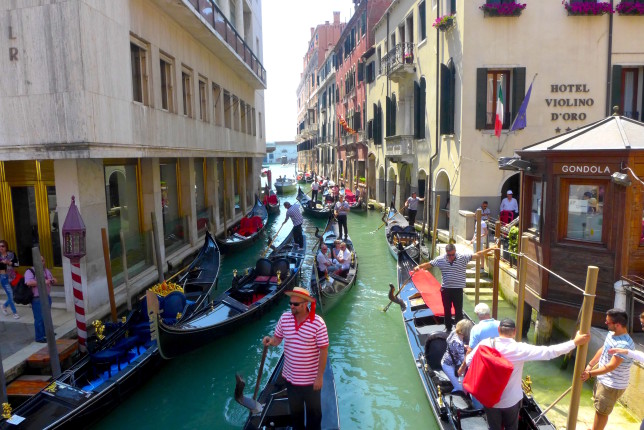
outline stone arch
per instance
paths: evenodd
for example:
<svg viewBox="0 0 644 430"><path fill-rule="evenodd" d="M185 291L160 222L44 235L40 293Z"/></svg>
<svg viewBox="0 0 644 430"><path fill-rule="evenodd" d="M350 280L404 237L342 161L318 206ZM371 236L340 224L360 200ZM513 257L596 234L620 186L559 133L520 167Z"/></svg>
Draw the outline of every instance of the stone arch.
<svg viewBox="0 0 644 430"><path fill-rule="evenodd" d="M366 183L367 187L367 198L375 198L376 194L376 159L375 154L369 153L367 162L368 162Z"/></svg>
<svg viewBox="0 0 644 430"><path fill-rule="evenodd" d="M412 186L412 178L411 165L407 164L403 164L400 168L399 189L399 193L397 197L397 207L400 208L404 203L406 199L410 196L412 191L416 191L416 186Z"/></svg>
<svg viewBox="0 0 644 430"><path fill-rule="evenodd" d="M396 169L392 166L388 168L387 177L387 185L386 196L385 196L388 201L384 202L387 204L390 204L394 195L396 187L397 181L397 176Z"/></svg>
<svg viewBox="0 0 644 430"><path fill-rule="evenodd" d="M513 190L513 196L518 202L520 195L521 191L520 186L520 173L517 172L503 181L500 185L500 196L501 200L506 197L507 190Z"/></svg>
<svg viewBox="0 0 644 430"><path fill-rule="evenodd" d="M416 190L420 198L426 198L428 181L428 176L425 170L422 169L418 171L417 178L417 185ZM422 210L419 208L416 218L416 220L424 222L426 218L426 214L425 212L427 200L424 202L422 202L423 208Z"/></svg>
<svg viewBox="0 0 644 430"><path fill-rule="evenodd" d="M436 196L440 195L440 207L437 225L439 229L449 230L450 226L450 180L446 171L442 169L437 172L434 184L434 193Z"/></svg>
<svg viewBox="0 0 644 430"><path fill-rule="evenodd" d="M386 205L385 198L386 185L385 172L384 167L381 165L378 170L377 181L377 201L381 203Z"/></svg>

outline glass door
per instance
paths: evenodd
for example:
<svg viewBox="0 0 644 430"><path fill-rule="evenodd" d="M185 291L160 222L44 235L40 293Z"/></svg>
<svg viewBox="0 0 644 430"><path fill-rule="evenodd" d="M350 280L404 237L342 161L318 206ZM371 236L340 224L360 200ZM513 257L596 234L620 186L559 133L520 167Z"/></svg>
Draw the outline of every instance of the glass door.
<svg viewBox="0 0 644 430"><path fill-rule="evenodd" d="M36 203L36 195L34 186L15 186L11 188L11 194L13 206L14 224L15 228L17 248L15 251L18 255L20 265L30 267L33 265L32 254L32 247L39 243Z"/></svg>

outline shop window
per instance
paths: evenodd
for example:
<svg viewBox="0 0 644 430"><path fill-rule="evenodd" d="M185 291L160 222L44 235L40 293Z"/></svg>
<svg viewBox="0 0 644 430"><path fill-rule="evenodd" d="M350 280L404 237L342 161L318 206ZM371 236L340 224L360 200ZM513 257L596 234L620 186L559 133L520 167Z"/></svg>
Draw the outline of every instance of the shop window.
<svg viewBox="0 0 644 430"><path fill-rule="evenodd" d="M531 183L530 208L530 218L528 226L529 231L537 236L540 236L543 224L543 217L545 206L545 198L544 200L546 184L540 180L533 178L527 178Z"/></svg>
<svg viewBox="0 0 644 430"><path fill-rule="evenodd" d="M174 87L173 83L174 71L174 61L169 57L161 54L160 63L161 98L162 106L161 104L162 109L170 112L174 112Z"/></svg>
<svg viewBox="0 0 644 430"><path fill-rule="evenodd" d="M194 159L195 185L195 207L197 215L197 228L200 233L204 232L207 228L210 217L206 199L206 185L205 180L206 176L205 172L206 166L206 161L203 157Z"/></svg>
<svg viewBox="0 0 644 430"><path fill-rule="evenodd" d="M563 188L566 200L565 227L564 238L569 239L597 243L602 243L603 223L603 215L605 186L597 181L566 181Z"/></svg>
<svg viewBox="0 0 644 430"><path fill-rule="evenodd" d="M51 234L53 257L53 266L58 267L62 267L62 257L60 243L60 226L58 218L56 190L55 186L46 186L50 230Z"/></svg>
<svg viewBox="0 0 644 430"><path fill-rule="evenodd" d="M160 162L161 197L162 213L162 221L164 232L164 242L167 254L181 245L184 241L186 229L184 228L183 221L180 217L180 212L178 190L178 181L179 175L176 160L165 160Z"/></svg>
<svg viewBox="0 0 644 430"><path fill-rule="evenodd" d="M148 72L147 68L148 58L148 52L147 47L144 43L137 40L132 40L130 45L131 51L131 72L133 95L133 101L147 105L149 104L148 93Z"/></svg>

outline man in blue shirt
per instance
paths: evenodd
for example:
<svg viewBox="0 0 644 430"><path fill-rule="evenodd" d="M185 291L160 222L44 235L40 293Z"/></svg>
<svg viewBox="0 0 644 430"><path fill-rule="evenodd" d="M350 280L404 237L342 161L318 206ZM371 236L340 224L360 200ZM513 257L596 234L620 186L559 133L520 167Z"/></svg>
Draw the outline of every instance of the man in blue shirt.
<svg viewBox="0 0 644 430"><path fill-rule="evenodd" d="M484 303L480 303L475 306L474 310L480 322L473 327L470 333L470 338L468 348L471 352L482 340L489 338L497 337L499 332L498 333L499 322L491 317L489 306Z"/></svg>

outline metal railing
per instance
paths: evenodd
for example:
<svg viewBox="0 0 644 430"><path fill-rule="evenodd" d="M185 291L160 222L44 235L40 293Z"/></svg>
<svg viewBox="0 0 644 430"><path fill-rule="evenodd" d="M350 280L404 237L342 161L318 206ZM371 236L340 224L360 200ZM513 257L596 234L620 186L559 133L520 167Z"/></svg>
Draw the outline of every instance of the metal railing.
<svg viewBox="0 0 644 430"><path fill-rule="evenodd" d="M405 64L413 64L414 58L414 44L410 42L407 42L398 44L386 54L382 59L382 63L386 65L386 69L387 73L391 73L392 71Z"/></svg>
<svg viewBox="0 0 644 430"><path fill-rule="evenodd" d="M229 46L250 68L264 85L266 85L266 71L262 64L234 27L215 4L214 0L187 0L206 21L210 26L213 31L220 35Z"/></svg>

